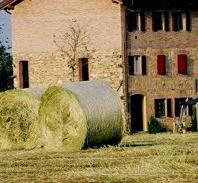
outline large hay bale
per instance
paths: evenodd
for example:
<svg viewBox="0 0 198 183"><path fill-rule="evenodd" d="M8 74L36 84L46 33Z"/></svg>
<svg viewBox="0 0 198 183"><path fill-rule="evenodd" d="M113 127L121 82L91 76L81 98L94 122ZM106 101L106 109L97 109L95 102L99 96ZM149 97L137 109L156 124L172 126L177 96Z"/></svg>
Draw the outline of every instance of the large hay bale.
<svg viewBox="0 0 198 183"><path fill-rule="evenodd" d="M38 94L33 92L34 90L29 89L25 91L19 90L14 90L5 92L0 95L0 150L26 149L31 149L36 147L39 141L40 131L39 123L38 118L38 112L40 101L38 100L41 96L42 91Z"/></svg>
<svg viewBox="0 0 198 183"><path fill-rule="evenodd" d="M116 144L121 140L123 129L123 118L122 107L120 99L116 92L104 82L98 81L88 81L86 82L72 83L61 86L51 86L42 97L39 112L40 120L42 124L43 134L44 140L43 138L44 147L49 150L79 150L85 147L90 147L99 146L107 144Z"/></svg>

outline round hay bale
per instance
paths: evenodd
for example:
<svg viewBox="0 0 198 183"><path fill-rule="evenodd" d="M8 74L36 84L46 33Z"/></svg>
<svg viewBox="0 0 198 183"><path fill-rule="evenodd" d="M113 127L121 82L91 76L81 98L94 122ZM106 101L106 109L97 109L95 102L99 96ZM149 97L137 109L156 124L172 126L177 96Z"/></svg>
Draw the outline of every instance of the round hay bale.
<svg viewBox="0 0 198 183"><path fill-rule="evenodd" d="M39 132L40 130L38 118L38 111L40 102L38 99L39 95L35 94L31 92L19 90L14 90L5 92L0 95L0 150L26 149L31 149L36 147L38 143L40 134Z"/></svg>
<svg viewBox="0 0 198 183"><path fill-rule="evenodd" d="M108 144L117 144L121 140L123 129L123 118L122 107L120 99L116 92L104 82L98 81L88 81L86 82L72 83L59 86L51 86L42 97L39 111L39 115L42 126L44 147L49 150L79 150L85 147L91 147L100 146Z"/></svg>

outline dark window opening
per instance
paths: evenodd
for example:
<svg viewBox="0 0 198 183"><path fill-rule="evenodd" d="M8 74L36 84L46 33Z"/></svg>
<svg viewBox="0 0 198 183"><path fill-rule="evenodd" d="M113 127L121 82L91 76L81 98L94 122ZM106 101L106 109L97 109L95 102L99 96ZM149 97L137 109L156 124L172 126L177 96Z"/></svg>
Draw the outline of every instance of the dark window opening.
<svg viewBox="0 0 198 183"><path fill-rule="evenodd" d="M89 80L89 66L88 59L86 58L81 58L83 59L79 59L79 74L80 78L79 76L80 81L85 81Z"/></svg>
<svg viewBox="0 0 198 183"><path fill-rule="evenodd" d="M172 100L171 99L167 99L167 115L168 117L172 117Z"/></svg>
<svg viewBox="0 0 198 183"><path fill-rule="evenodd" d="M130 56L128 57L129 69L129 75L146 75L147 73L147 69L146 56Z"/></svg>
<svg viewBox="0 0 198 183"><path fill-rule="evenodd" d="M155 99L155 117L159 118L165 116L165 99Z"/></svg>
<svg viewBox="0 0 198 183"><path fill-rule="evenodd" d="M196 78L195 81L195 90L197 94L198 92L198 78Z"/></svg>
<svg viewBox="0 0 198 183"><path fill-rule="evenodd" d="M169 20L170 16L169 18L169 12L165 12L164 15L165 31L170 31L170 24Z"/></svg>
<svg viewBox="0 0 198 183"><path fill-rule="evenodd" d="M128 31L131 32L139 30L141 31L145 31L146 27L146 23L145 14L144 12L137 13L139 12L128 12L127 15L127 21L128 27Z"/></svg>
<svg viewBox="0 0 198 183"><path fill-rule="evenodd" d="M164 55L158 55L157 58L157 71L159 75L165 75L166 73L166 56Z"/></svg>
<svg viewBox="0 0 198 183"><path fill-rule="evenodd" d="M141 23L141 31L143 31L143 33L146 29L146 22L145 13L143 12L140 13Z"/></svg>
<svg viewBox="0 0 198 183"><path fill-rule="evenodd" d="M180 111L183 104L186 100L186 98L175 98L175 116L178 117L180 116Z"/></svg>
<svg viewBox="0 0 198 183"><path fill-rule="evenodd" d="M128 31L131 32L132 32L138 29L138 20L137 13L133 12L128 12L127 15Z"/></svg>
<svg viewBox="0 0 198 183"><path fill-rule="evenodd" d="M20 61L19 64L19 84L20 86L18 87L23 88L29 88L29 74L28 65L28 61Z"/></svg>
<svg viewBox="0 0 198 183"><path fill-rule="evenodd" d="M160 12L153 12L152 16L153 22L153 31L156 31L163 30L163 26L162 13Z"/></svg>
<svg viewBox="0 0 198 183"><path fill-rule="evenodd" d="M181 74L186 75L187 73L187 55L183 54L179 55L178 56L178 73Z"/></svg>
<svg viewBox="0 0 198 183"><path fill-rule="evenodd" d="M191 19L190 12L186 12L186 29L187 31L191 31Z"/></svg>
<svg viewBox="0 0 198 183"><path fill-rule="evenodd" d="M146 59L146 56L142 56L142 75L146 75L147 73Z"/></svg>
<svg viewBox="0 0 198 183"><path fill-rule="evenodd" d="M193 115L193 107L194 106L190 105L188 107L188 115L191 116ZM192 100L194 98L190 98L187 100Z"/></svg>
<svg viewBox="0 0 198 183"><path fill-rule="evenodd" d="M173 27L173 31L179 31L183 30L183 26L182 13L180 12L173 12L172 15L172 21Z"/></svg>

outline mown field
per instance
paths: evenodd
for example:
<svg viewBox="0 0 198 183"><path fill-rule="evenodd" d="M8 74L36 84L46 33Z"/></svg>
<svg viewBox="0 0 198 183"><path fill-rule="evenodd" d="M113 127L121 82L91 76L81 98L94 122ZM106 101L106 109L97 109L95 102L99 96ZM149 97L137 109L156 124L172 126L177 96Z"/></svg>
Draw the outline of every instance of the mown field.
<svg viewBox="0 0 198 183"><path fill-rule="evenodd" d="M54 153L49 153L42 151L18 151L0 152L0 182L72 182L139 182L143 183L144 182L173 182L177 183L188 182L198 182L198 133L188 134L175 135L171 134L151 135L144 134L138 135L128 136L124 138L120 146L97 149L90 149L75 153L58 152Z"/></svg>

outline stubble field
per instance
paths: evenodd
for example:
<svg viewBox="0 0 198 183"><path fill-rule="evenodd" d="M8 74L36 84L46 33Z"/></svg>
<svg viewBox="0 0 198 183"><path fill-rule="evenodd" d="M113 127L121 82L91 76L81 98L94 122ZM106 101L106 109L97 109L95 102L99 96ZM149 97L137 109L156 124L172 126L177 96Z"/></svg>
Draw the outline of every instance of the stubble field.
<svg viewBox="0 0 198 183"><path fill-rule="evenodd" d="M198 133L190 133L188 134L167 134L153 135L143 134L127 136L123 139L120 145L116 147L109 147L97 149L90 149L75 153L63 152L46 152L42 150L26 151L12 151L0 152L0 182L69 182L131 182L150 182L173 182L177 183L188 182L198 182Z"/></svg>

